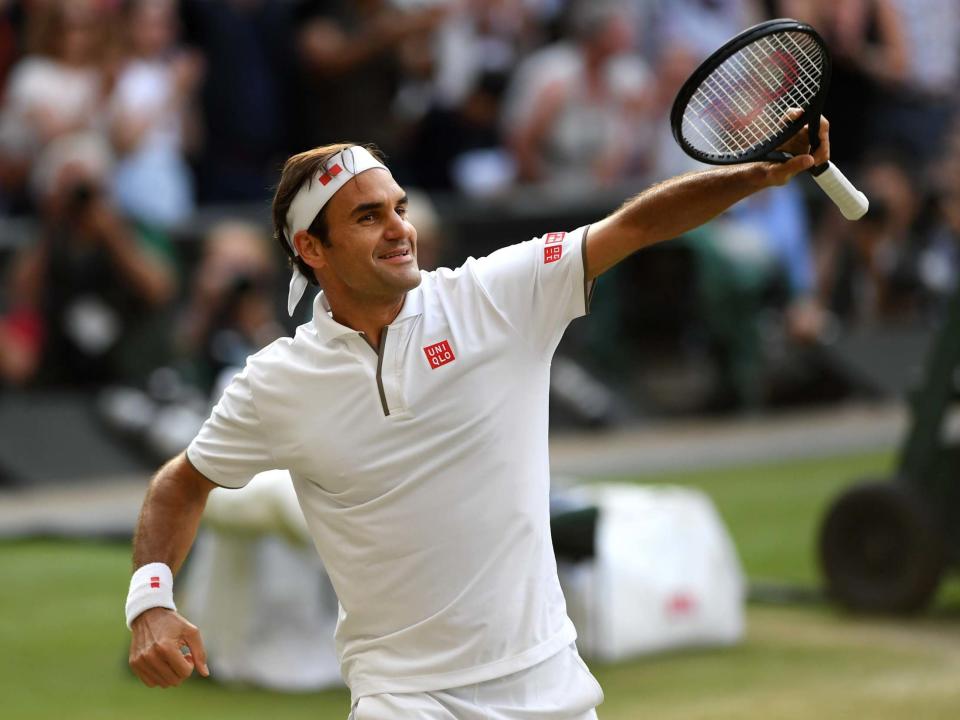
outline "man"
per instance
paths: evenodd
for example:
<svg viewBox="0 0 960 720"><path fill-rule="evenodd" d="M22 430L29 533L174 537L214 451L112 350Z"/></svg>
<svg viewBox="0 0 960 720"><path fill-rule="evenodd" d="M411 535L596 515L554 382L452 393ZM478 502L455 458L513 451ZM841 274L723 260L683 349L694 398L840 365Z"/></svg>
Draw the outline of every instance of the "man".
<svg viewBox="0 0 960 720"><path fill-rule="evenodd" d="M459 270L417 271L415 229L406 221L406 196L381 161L365 148L337 144L293 156L286 165L273 203L274 224L294 266L290 312L310 281L323 288L314 303L314 320L250 358L187 451L163 467L149 487L134 543L134 575L126 609L132 631L131 666L148 686L176 686L196 668L209 674L199 630L174 611L171 577L188 554L208 492L217 485L239 487L258 471L288 467L306 518L341 603L337 641L343 675L352 693L354 720L397 718L592 719L603 694L572 646L576 633L566 614L549 537L547 419L550 358L569 320L586 312L594 278L641 247L682 234L763 187L780 184L829 156L826 121L819 150L810 157L802 132L784 148L801 154L782 164L756 163L686 175L650 188L590 228L555 233L467 261Z"/></svg>

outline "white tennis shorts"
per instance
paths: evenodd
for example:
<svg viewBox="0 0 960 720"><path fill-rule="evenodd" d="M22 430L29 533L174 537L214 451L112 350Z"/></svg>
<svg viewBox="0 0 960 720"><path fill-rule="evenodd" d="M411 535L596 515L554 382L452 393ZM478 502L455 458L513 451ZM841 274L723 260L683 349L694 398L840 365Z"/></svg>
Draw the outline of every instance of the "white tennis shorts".
<svg viewBox="0 0 960 720"><path fill-rule="evenodd" d="M514 674L477 684L434 692L369 695L359 698L347 720L478 720L597 720L595 707L603 701L603 692L577 652L574 645L539 664Z"/></svg>

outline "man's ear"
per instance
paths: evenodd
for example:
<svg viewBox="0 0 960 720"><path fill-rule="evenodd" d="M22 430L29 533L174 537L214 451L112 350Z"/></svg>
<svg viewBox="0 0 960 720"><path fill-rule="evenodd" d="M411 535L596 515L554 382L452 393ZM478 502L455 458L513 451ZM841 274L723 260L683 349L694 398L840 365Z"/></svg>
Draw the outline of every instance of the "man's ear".
<svg viewBox="0 0 960 720"><path fill-rule="evenodd" d="M320 269L325 267L326 263L323 246L319 239L309 233L305 230L300 230L294 236L293 241L299 255L309 266L315 269Z"/></svg>

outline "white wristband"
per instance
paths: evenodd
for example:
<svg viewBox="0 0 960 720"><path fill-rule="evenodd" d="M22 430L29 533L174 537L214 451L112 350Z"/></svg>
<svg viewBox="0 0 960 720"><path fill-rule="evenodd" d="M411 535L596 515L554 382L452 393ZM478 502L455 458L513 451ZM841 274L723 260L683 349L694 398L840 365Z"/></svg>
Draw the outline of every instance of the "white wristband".
<svg viewBox="0 0 960 720"><path fill-rule="evenodd" d="M156 607L162 607L177 611L173 598L173 577L171 569L164 563L155 562L143 566L136 570L131 579L126 605L126 626L130 628L134 619L147 610Z"/></svg>

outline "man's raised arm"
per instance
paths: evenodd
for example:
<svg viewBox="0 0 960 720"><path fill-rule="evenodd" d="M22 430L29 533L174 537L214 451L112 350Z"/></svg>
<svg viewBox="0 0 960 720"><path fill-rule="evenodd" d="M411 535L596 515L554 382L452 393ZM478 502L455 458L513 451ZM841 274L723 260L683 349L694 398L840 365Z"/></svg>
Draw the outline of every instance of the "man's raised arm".
<svg viewBox="0 0 960 720"><path fill-rule="evenodd" d="M134 539L133 562L135 570L127 603L127 617L132 633L129 662L136 675L147 685L165 687L178 685L192 673L194 663L202 675L208 675L205 650L198 629L175 611L172 599L172 575L180 568L192 545L209 492L216 486L194 468L182 452L162 468L152 480L141 510Z"/></svg>
<svg viewBox="0 0 960 720"><path fill-rule="evenodd" d="M829 159L829 123L823 117L820 127L820 147L810 156L806 127L780 149L796 155L784 163L758 162L729 166L681 175L653 186L625 203L620 209L590 227L586 243L588 280L592 280L638 250L661 241L677 237L705 223L746 197L767 187L785 184L795 175Z"/></svg>

